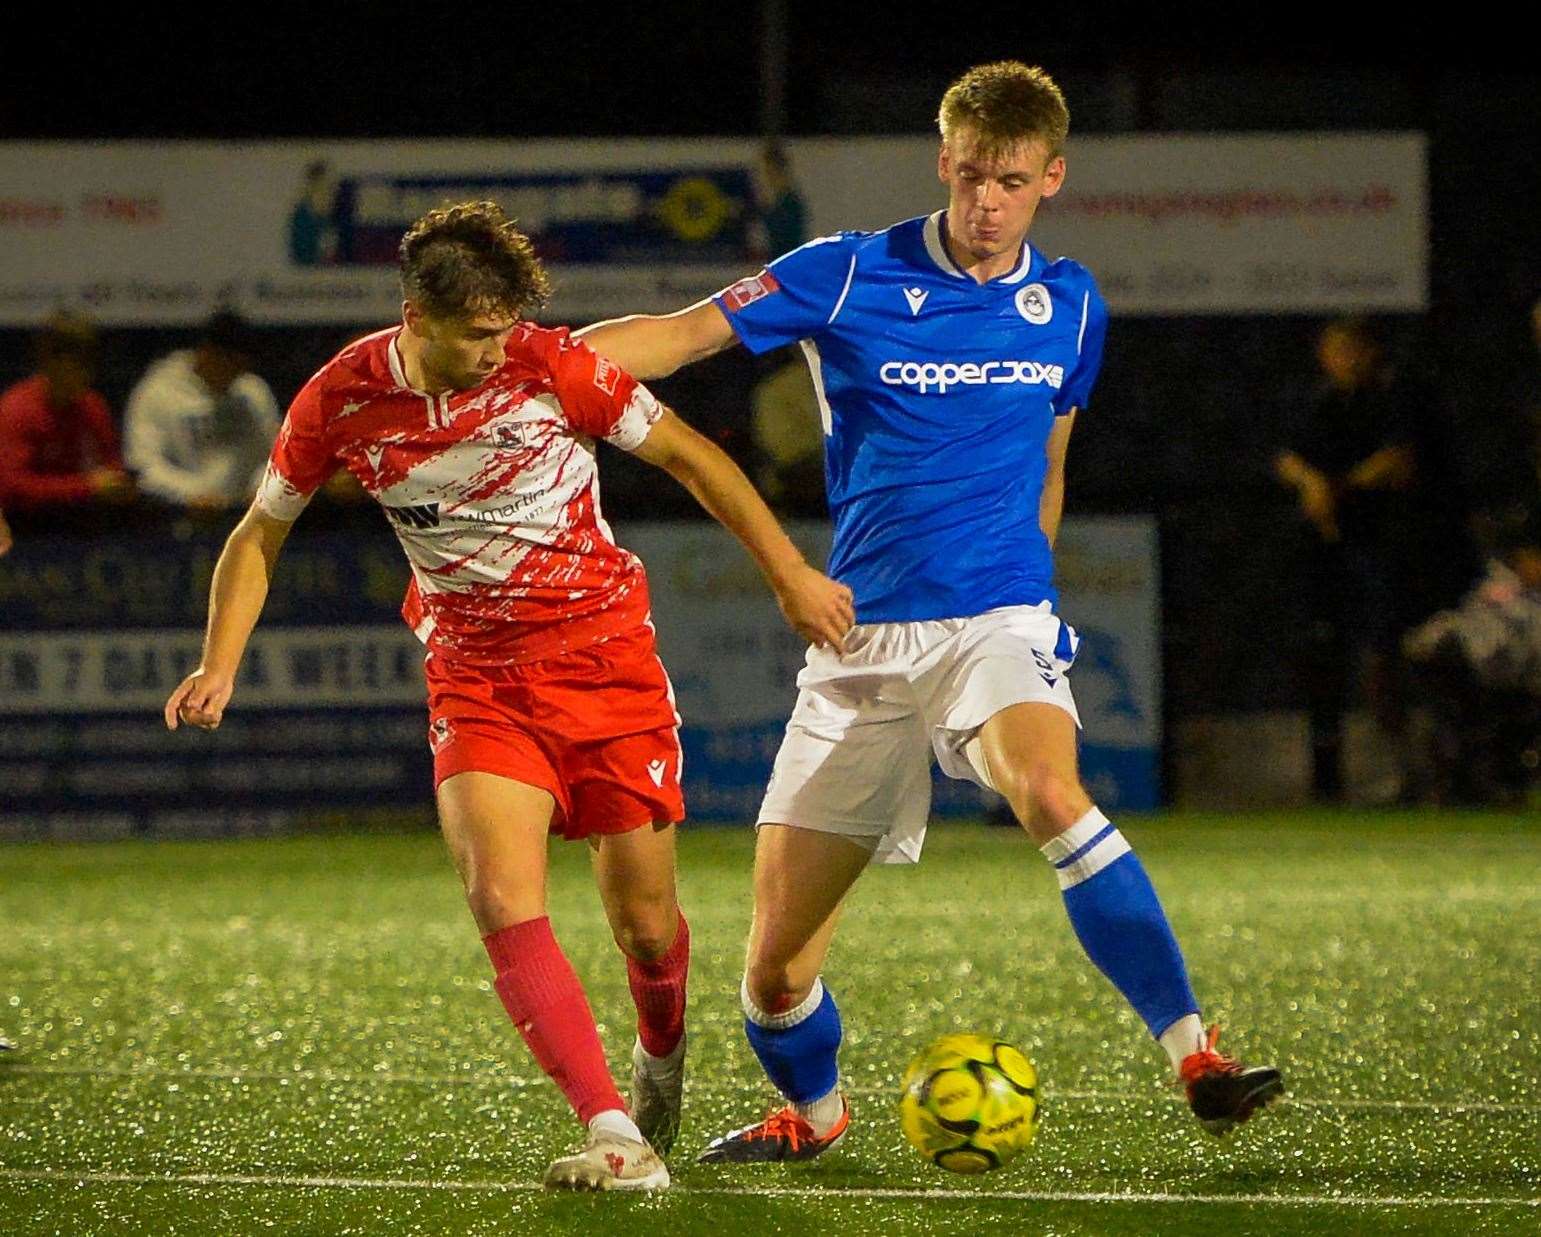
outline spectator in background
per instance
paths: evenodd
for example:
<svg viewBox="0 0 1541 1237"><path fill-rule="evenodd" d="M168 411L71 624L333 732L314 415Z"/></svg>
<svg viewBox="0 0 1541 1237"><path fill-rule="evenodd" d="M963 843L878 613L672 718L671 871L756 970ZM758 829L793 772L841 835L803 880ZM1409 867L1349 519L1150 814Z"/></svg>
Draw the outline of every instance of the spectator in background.
<svg viewBox="0 0 1541 1237"><path fill-rule="evenodd" d="M1413 388L1392 369L1370 324L1359 318L1329 322L1317 339L1316 356L1324 381L1291 445L1276 456L1277 478L1295 491L1300 510L1314 532L1314 562L1307 581L1311 646L1308 680L1314 791L1319 799L1336 799L1342 794L1342 719L1355 681L1394 761L1394 783L1376 788L1371 797L1388 801L1411 796L1408 708L1399 641L1407 628L1458 594L1471 575L1454 479L1441 471L1448 454L1427 387Z"/></svg>
<svg viewBox="0 0 1541 1237"><path fill-rule="evenodd" d="M788 155L779 142L769 141L762 146L754 177L754 187L756 214L750 228L749 245L751 259L765 261L786 253L802 245L807 240L807 215L805 203L793 180Z"/></svg>
<svg viewBox="0 0 1541 1237"><path fill-rule="evenodd" d="M97 352L97 335L87 320L60 314L45 324L34 339L38 372L0 394L0 504L13 514L78 506L95 500L120 501L133 497L133 483L123 470L116 433L106 401L92 388Z"/></svg>
<svg viewBox="0 0 1541 1237"><path fill-rule="evenodd" d="M254 493L279 425L279 410L267 382L251 371L252 338L249 326L232 312L220 311L208 321L195 348L173 352L150 366L129 397L125 421L126 453L144 494L173 506L202 512L243 506Z"/></svg>
<svg viewBox="0 0 1541 1237"><path fill-rule="evenodd" d="M309 267L336 264L340 258L336 211L338 187L329 165L325 160L314 160L306 166L300 192L290 213L288 224L289 259L296 265Z"/></svg>
<svg viewBox="0 0 1541 1237"><path fill-rule="evenodd" d="M1407 634L1402 647L1413 668L1431 724L1427 745L1431 800L1440 804L1515 805L1523 802L1541 759L1537 746L1541 736L1541 522L1532 511L1524 520L1498 531L1494 555L1484 576L1457 608L1441 611Z"/></svg>
<svg viewBox="0 0 1541 1237"><path fill-rule="evenodd" d="M3 511L0 511L0 558L9 552L13 545L13 538L8 524L5 519Z"/></svg>

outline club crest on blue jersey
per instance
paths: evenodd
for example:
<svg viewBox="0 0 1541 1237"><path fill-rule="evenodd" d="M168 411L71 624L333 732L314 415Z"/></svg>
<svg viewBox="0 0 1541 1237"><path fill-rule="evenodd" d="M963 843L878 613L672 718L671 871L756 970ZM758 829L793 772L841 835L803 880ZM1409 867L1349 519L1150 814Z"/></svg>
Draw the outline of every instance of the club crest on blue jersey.
<svg viewBox="0 0 1541 1237"><path fill-rule="evenodd" d="M1050 322L1053 312L1052 301L1047 289L1040 283L1033 283L1025 286L1015 295L1015 303L1017 310L1025 320L1036 325L1045 325Z"/></svg>

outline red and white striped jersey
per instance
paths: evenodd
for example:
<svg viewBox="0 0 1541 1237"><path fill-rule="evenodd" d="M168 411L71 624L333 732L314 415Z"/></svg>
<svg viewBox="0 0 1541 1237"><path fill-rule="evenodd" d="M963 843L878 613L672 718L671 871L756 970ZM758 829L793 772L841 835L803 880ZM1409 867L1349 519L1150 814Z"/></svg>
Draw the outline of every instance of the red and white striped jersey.
<svg viewBox="0 0 1541 1237"><path fill-rule="evenodd" d="M410 561L413 577L401 612L430 650L452 661L489 665L535 661L606 638L646 621L649 606L645 576L637 556L617 546L600 512L595 439L634 451L663 413L651 392L564 329L521 323L508 341L505 364L476 389L429 395L408 386L397 344L398 327L379 332L351 344L318 371L294 399L279 433L256 502L267 515L287 521L296 519L316 489L343 467L383 506Z"/></svg>

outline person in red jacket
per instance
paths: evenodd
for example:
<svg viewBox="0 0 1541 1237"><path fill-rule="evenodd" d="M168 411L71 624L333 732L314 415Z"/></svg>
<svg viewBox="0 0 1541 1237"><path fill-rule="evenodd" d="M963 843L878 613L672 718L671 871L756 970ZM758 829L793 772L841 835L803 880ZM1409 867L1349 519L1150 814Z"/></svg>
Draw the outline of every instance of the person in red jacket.
<svg viewBox="0 0 1541 1237"><path fill-rule="evenodd" d="M47 322L36 338L38 371L0 394L0 506L13 513L59 506L75 506L98 499L119 500L133 497L133 482L123 469L118 439L105 399L92 388L97 343L94 329L83 319L61 315Z"/></svg>

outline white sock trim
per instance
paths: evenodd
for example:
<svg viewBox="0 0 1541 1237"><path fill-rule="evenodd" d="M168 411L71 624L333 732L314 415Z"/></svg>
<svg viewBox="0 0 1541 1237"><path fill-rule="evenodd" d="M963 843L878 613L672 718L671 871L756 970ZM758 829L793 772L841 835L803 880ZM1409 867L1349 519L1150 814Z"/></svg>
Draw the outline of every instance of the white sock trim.
<svg viewBox="0 0 1541 1237"><path fill-rule="evenodd" d="M821 1003L824 995L824 988L821 978L816 978L808 996L795 1007L780 1014L770 1014L758 1007L749 993L746 975L741 982L741 1002L744 1015L755 1024L768 1030L783 1030L796 1025L811 1016Z"/></svg>
<svg viewBox="0 0 1541 1237"><path fill-rule="evenodd" d="M1105 838L1074 862L1056 870L1061 890L1068 890L1095 875L1132 850L1126 839L1115 829Z"/></svg>
<svg viewBox="0 0 1541 1237"><path fill-rule="evenodd" d="M1068 890L1095 875L1131 850L1127 841L1100 810L1094 807L1066 831L1043 845L1040 850L1055 868L1061 890Z"/></svg>
<svg viewBox="0 0 1541 1237"><path fill-rule="evenodd" d="M1052 864L1056 864L1068 857L1110 824L1109 819L1094 805L1068 829L1042 845L1039 852Z"/></svg>
<svg viewBox="0 0 1541 1237"><path fill-rule="evenodd" d="M588 1122L588 1128L591 1134L607 1133L636 1142L645 1142L641 1132L629 1115L620 1109L608 1109L597 1114Z"/></svg>
<svg viewBox="0 0 1541 1237"><path fill-rule="evenodd" d="M634 1041L634 1057L639 1058L645 1068L654 1073L668 1073L677 1070L684 1057L686 1037L683 1033L674 1049L664 1056L652 1056L643 1046L639 1037Z"/></svg>

